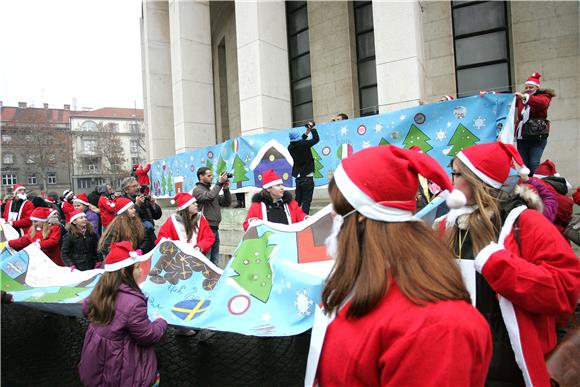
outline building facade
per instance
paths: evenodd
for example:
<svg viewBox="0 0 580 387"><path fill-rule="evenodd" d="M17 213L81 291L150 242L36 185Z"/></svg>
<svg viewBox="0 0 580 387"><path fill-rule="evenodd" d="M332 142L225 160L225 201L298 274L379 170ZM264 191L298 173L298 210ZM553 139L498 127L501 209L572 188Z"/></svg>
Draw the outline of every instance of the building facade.
<svg viewBox="0 0 580 387"><path fill-rule="evenodd" d="M511 92L522 90L524 81L535 71L542 73L542 86L557 91L549 111L552 131L543 157L555 162L561 174L575 184L580 183L579 47L579 3L562 1L505 2L427 1L390 2L350 1L268 2L144 0L141 24L145 117L151 160L158 160L173 154L218 143L233 137L276 130L301 125L307 120L328 121L338 113L345 113L352 117L375 114L439 100L444 95L463 97L478 94L480 90Z"/></svg>
<svg viewBox="0 0 580 387"><path fill-rule="evenodd" d="M147 159L147 152L145 146L145 133L143 121L143 109L115 108L106 107L96 110L72 113L70 117L70 124L72 139L72 148L73 156L72 171L73 189L78 192L89 191L104 183L110 183L117 189L121 179L130 175L132 166Z"/></svg>
<svg viewBox="0 0 580 387"><path fill-rule="evenodd" d="M70 106L65 104L63 109L49 108L46 102L43 108L28 107L26 102L20 102L18 107L2 106L0 115L1 149L2 160L1 169L1 190L2 195L11 193L14 184L19 184L24 186L31 192L37 195L42 195L54 192L60 194L70 187L72 156L70 125Z"/></svg>

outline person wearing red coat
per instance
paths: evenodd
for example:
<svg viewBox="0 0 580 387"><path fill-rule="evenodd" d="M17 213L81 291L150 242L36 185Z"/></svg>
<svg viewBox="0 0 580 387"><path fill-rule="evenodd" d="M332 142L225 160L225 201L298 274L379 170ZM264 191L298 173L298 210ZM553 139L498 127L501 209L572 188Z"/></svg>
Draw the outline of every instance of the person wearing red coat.
<svg viewBox="0 0 580 387"><path fill-rule="evenodd" d="M145 186L149 187L150 183L150 180L148 174L149 171L151 166L148 162L145 167L141 167L141 164L134 164L133 168L137 177L138 182L140 186Z"/></svg>
<svg viewBox="0 0 580 387"><path fill-rule="evenodd" d="M10 247L18 251L23 249L33 243L38 243L42 251L56 264L60 266L64 266L60 252L60 243L61 233L59 224L49 224L49 219L51 215L56 214L56 211L46 207L41 207L34 209L31 215L32 226L27 234L20 238L9 241L8 243Z"/></svg>
<svg viewBox="0 0 580 387"><path fill-rule="evenodd" d="M476 306L488 321L492 331L494 351L486 382L492 385L502 385L551 386L544 359L556 345L556 321L563 317L568 318L573 311L580 295L580 262L570 246L554 226L539 212L528 209L523 201L514 195L503 192L512 163L522 167L523 160L513 146L501 143L477 144L464 149L452 161L454 187L465 193L468 207L452 211L442 219L438 220L446 231L445 238L456 255L465 261L473 260L476 273ZM523 176L530 172L526 168L521 168L519 172Z"/></svg>
<svg viewBox="0 0 580 387"><path fill-rule="evenodd" d="M164 237L173 240L178 240L193 244L196 249L204 254L209 252L215 240L215 237L206 219L198 210L196 200L190 193L178 193L171 202L177 205L177 213L171 215L160 228L157 239L155 242L156 246Z"/></svg>
<svg viewBox="0 0 580 387"><path fill-rule="evenodd" d="M522 157L524 164L530 169L530 176L533 175L540 162L545 147L547 143L548 134L537 136L525 136L524 126L533 121L544 122L549 128L548 113L548 109L552 99L555 95L554 91L540 88L540 82L541 74L536 72L532 74L525 83L525 93L516 92L517 126L516 134L517 142L517 148Z"/></svg>
<svg viewBox="0 0 580 387"><path fill-rule="evenodd" d="M104 230L112 222L116 215L115 207L115 203L111 200L105 195L101 194L98 201L98 208L100 211L100 216L101 224Z"/></svg>
<svg viewBox="0 0 580 387"><path fill-rule="evenodd" d="M535 175L543 185L555 195L557 202L557 207L554 222L555 225L565 238L564 232L573 215L573 209L574 203L573 199L568 196L568 187L566 179L560 176L557 172L555 164L549 160L544 160L536 170Z"/></svg>
<svg viewBox="0 0 580 387"><path fill-rule="evenodd" d="M263 186L263 190L253 196L252 202L243 225L244 230L247 230L251 222L257 220L266 220L270 222L285 224L292 224L297 223L305 219L307 215L303 211L299 205L293 198L290 192L285 191L282 183L282 179L271 169L263 172L263 176L262 180Z"/></svg>
<svg viewBox="0 0 580 387"><path fill-rule="evenodd" d="M6 222L12 225L22 236L27 234L32 224L30 216L35 207L27 198L26 191L26 187L16 184L13 188L13 199L9 200L5 203L3 217Z"/></svg>
<svg viewBox="0 0 580 387"><path fill-rule="evenodd" d="M63 214L65 219L65 223L69 223L70 222L70 218L75 209L74 208L73 202L74 196L74 192L71 190L65 190L63 193L62 204L61 206Z"/></svg>

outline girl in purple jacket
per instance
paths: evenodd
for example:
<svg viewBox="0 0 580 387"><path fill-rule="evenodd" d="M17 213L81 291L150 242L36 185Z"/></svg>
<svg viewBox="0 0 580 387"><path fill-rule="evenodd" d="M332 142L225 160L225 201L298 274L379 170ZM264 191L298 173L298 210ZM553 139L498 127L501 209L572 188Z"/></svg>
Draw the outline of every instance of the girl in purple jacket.
<svg viewBox="0 0 580 387"><path fill-rule="evenodd" d="M152 322L148 319L146 298L136 283L141 273L140 263L146 259L134 252L129 241L113 242L110 251L105 260L105 272L90 295L83 303L83 312L90 322L84 341L79 368L81 382L86 386L140 386L147 387L158 384L159 380L156 357L153 345L161 339L167 328L166 320L159 318Z"/></svg>

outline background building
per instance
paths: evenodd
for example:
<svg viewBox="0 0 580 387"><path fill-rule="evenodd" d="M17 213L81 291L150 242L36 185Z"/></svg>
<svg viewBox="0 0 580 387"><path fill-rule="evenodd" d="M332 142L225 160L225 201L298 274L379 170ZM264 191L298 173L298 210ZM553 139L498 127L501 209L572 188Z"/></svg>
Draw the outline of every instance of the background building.
<svg viewBox="0 0 580 387"><path fill-rule="evenodd" d="M18 107L1 107L0 119L1 123L1 145L2 162L1 166L2 182L1 191L3 195L12 192L12 185L17 184L24 185L29 191L38 194L55 192L60 194L70 186L72 151L69 119L71 113L69 105L65 105L62 109L49 108L47 103L42 108L28 107L26 102L20 102Z"/></svg>
<svg viewBox="0 0 580 387"><path fill-rule="evenodd" d="M116 108L106 107L97 110L71 113L70 123L72 138L73 168L72 177L74 190L79 192L91 190L97 186L106 182L111 183L117 188L120 180L130 175L132 165L147 159L145 145L145 134L143 122L143 109Z"/></svg>
<svg viewBox="0 0 580 387"><path fill-rule="evenodd" d="M523 82L535 71L542 73L542 86L557 91L548 115L553 128L543 157L554 161L562 174L575 184L580 183L580 115L578 107L579 87L579 2L419 1L398 2L322 1L295 2L189 1L143 1L142 30L142 48L145 116L151 160L158 160L173 154L215 144L236 136L258 133L301 125L306 120L327 121L341 111L353 117L390 111L439 100L442 95L467 96L486 90L512 92L523 89Z"/></svg>

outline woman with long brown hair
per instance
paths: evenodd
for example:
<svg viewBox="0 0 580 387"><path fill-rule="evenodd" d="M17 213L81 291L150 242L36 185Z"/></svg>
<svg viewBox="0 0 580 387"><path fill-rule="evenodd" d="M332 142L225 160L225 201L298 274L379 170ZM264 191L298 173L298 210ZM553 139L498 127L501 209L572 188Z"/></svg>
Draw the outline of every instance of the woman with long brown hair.
<svg viewBox="0 0 580 387"><path fill-rule="evenodd" d="M312 345L306 384L311 383L312 368L318 364L317 377L320 385L457 386L482 386L491 353L490 333L484 319L470 304L470 296L462 281L460 272L448 249L425 224L413 216L419 174L451 191L451 184L445 172L434 159L424 154L391 146L364 149L342 161L329 185L330 198L336 215L331 235L327 241L329 254L337 261L324 287L322 298L325 313L333 319L326 330L319 363ZM324 319L318 314L313 331L313 343L319 336ZM457 204L451 199L449 205Z"/></svg>
<svg viewBox="0 0 580 387"><path fill-rule="evenodd" d="M65 265L81 271L94 269L101 260L97 252L98 238L84 211L76 210L71 214L70 221L66 226L67 232L63 238L61 253L62 259Z"/></svg>
<svg viewBox="0 0 580 387"><path fill-rule="evenodd" d="M553 349L556 343L555 321L558 317L571 315L580 294L580 264L569 244L565 241L554 225L539 212L527 208L525 198L521 197L514 188L515 183L510 175L510 166L516 165L521 176L527 176L529 170L523 166L523 160L514 146L501 143L475 145L462 150L452 162L452 176L455 189L465 193L467 206L462 209L453 210L436 224L458 259L473 260L476 273L476 307L487 320L492 332L493 354L486 382L487 386L550 386L550 381L543 358Z"/></svg>
<svg viewBox="0 0 580 387"><path fill-rule="evenodd" d="M133 202L125 197L120 197L115 199L116 216L106 229L99 241L98 248L98 252L104 257L108 254L111 243L125 240L130 242L134 249L139 249L144 244L145 234L144 227L136 212Z"/></svg>
<svg viewBox="0 0 580 387"><path fill-rule="evenodd" d="M137 283L141 270L140 264L144 259L135 252L129 241L113 242L105 261L105 271L90 295L83 303L83 312L90 322L84 341L79 368L81 382L86 386L145 386L158 385L159 377L157 370L157 362L153 345L161 339L167 327L167 322L160 317L151 323L147 314L147 300Z"/></svg>

